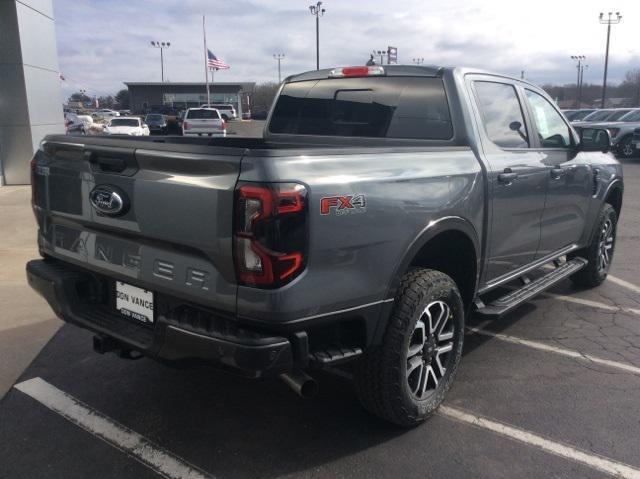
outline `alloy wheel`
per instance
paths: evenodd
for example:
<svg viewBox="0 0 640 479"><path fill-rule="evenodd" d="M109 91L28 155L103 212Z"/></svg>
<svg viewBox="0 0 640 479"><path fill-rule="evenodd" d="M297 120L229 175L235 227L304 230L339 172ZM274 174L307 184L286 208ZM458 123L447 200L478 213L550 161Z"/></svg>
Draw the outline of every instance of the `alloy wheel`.
<svg viewBox="0 0 640 479"><path fill-rule="evenodd" d="M623 155L624 156L628 158L629 157L633 156L634 152L634 144L629 141L626 141L622 146L621 151Z"/></svg>
<svg viewBox="0 0 640 479"><path fill-rule="evenodd" d="M603 272L607 271L610 265L612 259L615 235L613 223L611 219L607 219L604 223L600 233L598 264L598 271Z"/></svg>
<svg viewBox="0 0 640 479"><path fill-rule="evenodd" d="M409 340L406 370L406 376L409 388L413 396L421 401L435 390L443 379L447 371L454 346L455 325L451 308L444 301L433 301L426 306L417 322Z"/></svg>

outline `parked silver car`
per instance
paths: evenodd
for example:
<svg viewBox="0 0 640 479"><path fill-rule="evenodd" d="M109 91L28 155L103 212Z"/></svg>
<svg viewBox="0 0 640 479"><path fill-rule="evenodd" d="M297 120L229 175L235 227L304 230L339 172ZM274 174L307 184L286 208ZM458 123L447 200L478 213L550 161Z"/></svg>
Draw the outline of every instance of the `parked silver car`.
<svg viewBox="0 0 640 479"><path fill-rule="evenodd" d="M640 155L640 150L634 147L633 140L634 130L640 127L640 108L634 109L627 109L626 113L617 119L617 121L611 121L595 123L588 123L588 127L600 128L604 128L608 130L611 137L613 148L616 154L625 158L629 158ZM586 125L573 125L579 128Z"/></svg>

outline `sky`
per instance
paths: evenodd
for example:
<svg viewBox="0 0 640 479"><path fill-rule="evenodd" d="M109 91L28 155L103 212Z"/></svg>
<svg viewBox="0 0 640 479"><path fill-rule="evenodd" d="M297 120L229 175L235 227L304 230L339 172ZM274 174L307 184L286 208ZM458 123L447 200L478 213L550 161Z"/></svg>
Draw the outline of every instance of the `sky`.
<svg viewBox="0 0 640 479"><path fill-rule="evenodd" d="M320 66L325 67L364 64L372 50L385 50L389 45L398 47L399 63L411 63L413 58L424 58L424 64L467 66L519 76L523 69L527 79L538 84L575 82L577 70L571 55L586 55L585 83L602 84L607 28L598 21L599 12L619 11L623 16L621 23L612 27L608 78L613 83L621 82L627 69L640 68L640 0L539 0L532 2L493 0L453 0L436 2L427 0L327 0L322 3L327 12L320 19ZM60 70L66 79L62 84L65 97L83 87L91 95L115 94L128 81L160 81L160 51L149 46L152 40L170 42L171 46L164 51L165 81L204 81L202 19L205 14L208 48L232 67L228 70L216 72L215 81L277 81L277 64L272 55L283 52L282 77L315 68L315 19L309 12L309 0L53 0Z"/></svg>

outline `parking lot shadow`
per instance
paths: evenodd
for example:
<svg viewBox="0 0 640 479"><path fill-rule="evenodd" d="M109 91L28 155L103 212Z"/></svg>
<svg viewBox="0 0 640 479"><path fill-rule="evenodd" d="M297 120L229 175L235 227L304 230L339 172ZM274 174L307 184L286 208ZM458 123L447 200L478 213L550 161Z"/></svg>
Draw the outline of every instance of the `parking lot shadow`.
<svg viewBox="0 0 640 479"><path fill-rule="evenodd" d="M91 350L91 334L66 324L45 348L20 380L40 377L99 411L203 469L221 477L274 477L314 468L383 443L406 432L370 416L361 408L349 380L326 374L319 376L321 386L319 396L311 401L299 398L278 380L246 380L209 369L179 370L167 367L148 359L129 361L110 355L101 356ZM10 408L24 397L14 389L0 404L4 420L12 421ZM42 431L55 437L58 431ZM14 432L20 428L8 427Z"/></svg>
<svg viewBox="0 0 640 479"><path fill-rule="evenodd" d="M468 328L473 328L482 326L482 328L493 333L500 333L507 329L512 325L516 323L537 309L535 305L531 303L525 303L513 311L501 317L486 323L486 318L481 317L473 314L468 318L466 323ZM464 348L462 353L463 357L471 353L486 343L495 339L488 335L483 335L471 333L466 335Z"/></svg>

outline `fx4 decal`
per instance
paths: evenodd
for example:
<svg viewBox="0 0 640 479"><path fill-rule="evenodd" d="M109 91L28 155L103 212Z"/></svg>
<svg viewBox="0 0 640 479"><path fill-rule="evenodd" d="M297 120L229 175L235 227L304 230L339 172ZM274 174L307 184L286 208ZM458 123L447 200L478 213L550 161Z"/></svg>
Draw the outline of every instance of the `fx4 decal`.
<svg viewBox="0 0 640 479"><path fill-rule="evenodd" d="M364 213L366 210L366 202L364 193L356 195L334 196L321 198L320 203L320 215L328 215L333 213L336 215L343 215L353 213Z"/></svg>

